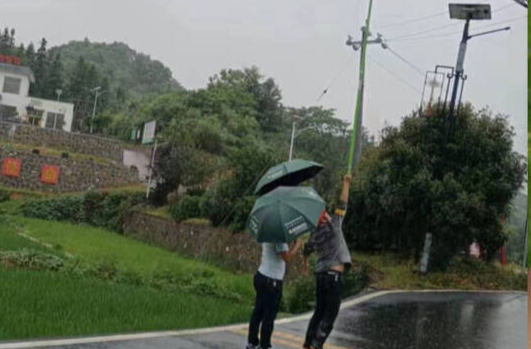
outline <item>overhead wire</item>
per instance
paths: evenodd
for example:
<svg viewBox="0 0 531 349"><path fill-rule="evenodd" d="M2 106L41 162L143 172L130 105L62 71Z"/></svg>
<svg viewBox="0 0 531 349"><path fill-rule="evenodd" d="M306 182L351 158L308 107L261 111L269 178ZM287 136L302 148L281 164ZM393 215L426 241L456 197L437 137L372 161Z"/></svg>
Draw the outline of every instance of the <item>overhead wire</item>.
<svg viewBox="0 0 531 349"><path fill-rule="evenodd" d="M422 40L426 40L434 38L438 38L450 36L459 34L463 34L461 30L460 31L456 31L438 34L433 35L423 36L394 40L389 40L387 41L398 42L411 41ZM522 15L524 16L520 16L507 19L488 24L488 25L479 26L473 29L475 30L492 27L497 25L515 21L523 19L529 17L526 15Z"/></svg>
<svg viewBox="0 0 531 349"><path fill-rule="evenodd" d="M341 75L352 65L355 60L355 57L352 57L342 69L338 71L326 86L324 90L322 91L316 100L316 103L320 101L324 95L328 93L329 89L333 86Z"/></svg>
<svg viewBox="0 0 531 349"><path fill-rule="evenodd" d="M408 38L413 37L432 32L437 31L441 29L462 25L462 23L460 22L455 22L457 23L453 23L440 26L417 32L398 36L394 37L388 39L388 41L394 41ZM492 11L491 13L496 13L504 10L508 8L517 5L514 3L510 3Z"/></svg>
<svg viewBox="0 0 531 349"><path fill-rule="evenodd" d="M449 9L445 11L439 12L428 15L413 18L402 21L390 23L385 24L377 26L373 26L373 29L378 29L391 27L400 25L404 25L421 21L428 19L439 17L445 15L449 13ZM488 0L484 0L478 3L481 3L479 4L488 2ZM516 4L514 3L513 3L503 7L507 7L511 6ZM492 12L496 12L502 9L503 8L501 8L494 11Z"/></svg>
<svg viewBox="0 0 531 349"><path fill-rule="evenodd" d="M399 54L393 49L390 47L388 45L386 49L415 71L417 73L421 76L424 77L424 74L422 70L405 58Z"/></svg>
<svg viewBox="0 0 531 349"><path fill-rule="evenodd" d="M403 84L419 94L423 93L417 88L403 78L399 76L392 71L376 60L369 54L368 55L369 59L374 63L394 77L399 81L403 83Z"/></svg>

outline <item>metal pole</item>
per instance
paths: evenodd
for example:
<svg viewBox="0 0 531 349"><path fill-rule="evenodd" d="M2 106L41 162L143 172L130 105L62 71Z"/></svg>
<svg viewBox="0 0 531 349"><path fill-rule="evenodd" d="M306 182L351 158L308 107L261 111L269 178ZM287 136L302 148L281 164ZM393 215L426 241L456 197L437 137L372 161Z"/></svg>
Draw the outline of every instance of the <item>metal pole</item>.
<svg viewBox="0 0 531 349"><path fill-rule="evenodd" d="M469 36L468 34L469 30L470 19L467 19L464 28L462 39L460 44L458 56L456 64L456 70L454 80L454 84L450 104L448 118L450 122L450 129L452 128L453 120L453 115L455 108L455 104L457 99L457 95L459 87L459 83L464 69L464 61L466 53L467 43ZM446 143L449 137L449 133L447 130L446 135Z"/></svg>
<svg viewBox="0 0 531 349"><path fill-rule="evenodd" d="M147 188L146 193L146 199L149 199L151 185L152 179L153 167L154 169L155 156L157 148L157 140L155 139L154 147L153 150L151 158L150 170L149 175Z"/></svg>
<svg viewBox="0 0 531 349"><path fill-rule="evenodd" d="M357 145L358 150L356 157L358 161L361 154L361 144L362 109L364 85L365 69L368 36L369 36L370 21L371 17L373 0L370 0L368 14L365 25L362 29L362 38L361 51L360 64L359 81L355 113L350 147L348 169L348 173L351 173L353 168L355 158L355 149Z"/></svg>
<svg viewBox="0 0 531 349"><path fill-rule="evenodd" d="M528 220L526 217L525 229L524 236L525 234L524 247L523 266L524 269L528 268L527 267L528 243Z"/></svg>
<svg viewBox="0 0 531 349"><path fill-rule="evenodd" d="M295 134L295 120L293 120L292 125L292 130L290 146L289 155L289 161L293 160L292 159L293 148L294 144Z"/></svg>
<svg viewBox="0 0 531 349"><path fill-rule="evenodd" d="M425 91L428 78L429 71L428 73L428 70L425 74L425 78L424 82L423 87L421 98L419 114L419 116L421 116L423 108L424 98Z"/></svg>
<svg viewBox="0 0 531 349"><path fill-rule="evenodd" d="M97 100L99 95L99 91L96 91L95 94L95 98L94 102L92 115L90 128L90 132L92 135L93 131L93 126L95 115L97 103Z"/></svg>

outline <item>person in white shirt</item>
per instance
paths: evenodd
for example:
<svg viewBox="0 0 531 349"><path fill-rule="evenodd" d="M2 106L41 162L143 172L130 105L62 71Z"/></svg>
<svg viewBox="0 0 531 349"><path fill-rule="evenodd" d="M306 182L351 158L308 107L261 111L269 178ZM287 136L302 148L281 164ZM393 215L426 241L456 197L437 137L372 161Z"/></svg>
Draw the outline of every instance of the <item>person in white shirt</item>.
<svg viewBox="0 0 531 349"><path fill-rule="evenodd" d="M298 252L302 245L300 241L296 240L289 249L287 243L262 243L262 255L260 267L254 277L254 286L256 293L255 306L251 318L249 328L247 349L267 349L271 348L271 338L274 326L274 321L276 317L282 295L282 285L286 269L286 265L294 255ZM258 336L260 325L260 339Z"/></svg>

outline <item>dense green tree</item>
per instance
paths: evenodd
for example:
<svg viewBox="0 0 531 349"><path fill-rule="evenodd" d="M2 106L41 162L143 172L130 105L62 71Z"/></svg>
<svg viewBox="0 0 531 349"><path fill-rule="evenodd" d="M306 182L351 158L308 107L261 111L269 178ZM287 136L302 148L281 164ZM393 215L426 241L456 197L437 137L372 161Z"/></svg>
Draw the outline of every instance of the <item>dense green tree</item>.
<svg viewBox="0 0 531 349"><path fill-rule="evenodd" d="M261 126L262 130L269 132L279 131L281 127L283 108L281 102L281 91L272 78L269 78L263 81L263 77L259 72L257 67L252 67L241 70L224 70L210 78L207 90L225 89L229 88L233 93L237 94L250 95L246 99L245 97L232 100L234 109L242 115L254 116ZM250 102L252 99L252 104L245 105L254 109L254 112L239 109L236 105L240 100Z"/></svg>
<svg viewBox="0 0 531 349"><path fill-rule="evenodd" d="M63 82L63 78L64 74L61 59L59 53L51 58L51 63L46 76L45 83L46 87L43 96L50 99L56 99L57 97L56 90L64 90Z"/></svg>
<svg viewBox="0 0 531 349"><path fill-rule="evenodd" d="M512 150L514 132L504 116L493 116L487 110L475 111L469 105L460 109L456 131L447 146L444 145L445 133L444 113L439 111L435 117L426 119L413 115L405 118L399 127L389 127L385 130L380 148L367 152L356 173L349 204L350 212L346 220L348 239L354 248L368 249L394 249L408 255L418 257L423 246L425 233L432 232L434 237L432 259L433 267L444 268L452 256L461 251L467 251L468 246L475 240L479 243L486 259L491 259L507 238L502 225L502 220L509 212L509 203L522 184L525 172L524 158Z"/></svg>
<svg viewBox="0 0 531 349"><path fill-rule="evenodd" d="M50 95L50 91L47 91L47 76L49 67L49 63L47 51L47 42L45 38L43 38L35 56L35 60L33 66L29 66L32 68L35 78L35 83L31 85L30 92L33 96L40 97L44 97Z"/></svg>
<svg viewBox="0 0 531 349"><path fill-rule="evenodd" d="M35 63L35 48L33 43L31 42L27 47L25 51L24 58L23 56L22 64L26 66L33 67Z"/></svg>
<svg viewBox="0 0 531 349"><path fill-rule="evenodd" d="M184 146L174 142L168 142L159 147L156 153L153 174L156 179L156 186L151 200L157 205L166 204L168 195L178 190L181 185L188 187L200 186L206 177L212 170L214 160L209 156L184 145Z"/></svg>

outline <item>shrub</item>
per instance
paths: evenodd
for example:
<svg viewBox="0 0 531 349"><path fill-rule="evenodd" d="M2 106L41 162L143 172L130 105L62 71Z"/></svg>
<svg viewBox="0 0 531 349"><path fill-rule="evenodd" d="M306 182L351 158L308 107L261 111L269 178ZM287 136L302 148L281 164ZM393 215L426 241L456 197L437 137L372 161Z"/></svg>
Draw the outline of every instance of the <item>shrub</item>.
<svg viewBox="0 0 531 349"><path fill-rule="evenodd" d="M124 213L132 207L141 203L145 200L143 193L110 193L88 192L82 196L64 196L51 199L29 201L23 204L21 210L24 216L49 220L64 220L76 223L87 223L96 226L105 227L120 232L122 225Z"/></svg>
<svg viewBox="0 0 531 349"><path fill-rule="evenodd" d="M29 201L23 204L21 208L23 214L28 217L50 220L68 220L74 222L80 222L83 220L82 207L83 197L74 196L66 196L50 199Z"/></svg>
<svg viewBox="0 0 531 349"><path fill-rule="evenodd" d="M64 267L64 260L60 257L42 252L29 249L22 249L17 251L0 251L0 262L7 266L13 266L17 268L21 268L35 270L45 270L58 271Z"/></svg>
<svg viewBox="0 0 531 349"><path fill-rule="evenodd" d="M38 149L32 149L32 153L35 154L40 154L40 150Z"/></svg>
<svg viewBox="0 0 531 349"><path fill-rule="evenodd" d="M230 228L232 231L239 232L244 231L247 219L253 207L256 197L254 196L245 196L237 201L232 216Z"/></svg>
<svg viewBox="0 0 531 349"><path fill-rule="evenodd" d="M70 157L68 156L70 156L68 152L62 152L61 154L61 158L65 158L66 159Z"/></svg>
<svg viewBox="0 0 531 349"><path fill-rule="evenodd" d="M201 210L204 216L210 219L213 225L216 226L230 222L230 214L235 202L235 196L233 190L235 185L233 179L227 179L219 182L205 193L201 202Z"/></svg>
<svg viewBox="0 0 531 349"><path fill-rule="evenodd" d="M201 211L201 198L192 196L184 196L175 204L170 207L170 214L172 218L179 222L191 218L197 218L202 216Z"/></svg>
<svg viewBox="0 0 531 349"><path fill-rule="evenodd" d="M8 190L0 188L0 202L4 202L9 200L10 198L10 192Z"/></svg>

